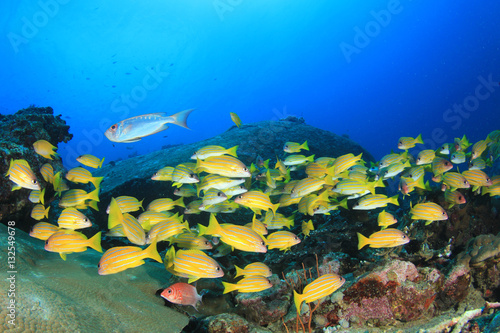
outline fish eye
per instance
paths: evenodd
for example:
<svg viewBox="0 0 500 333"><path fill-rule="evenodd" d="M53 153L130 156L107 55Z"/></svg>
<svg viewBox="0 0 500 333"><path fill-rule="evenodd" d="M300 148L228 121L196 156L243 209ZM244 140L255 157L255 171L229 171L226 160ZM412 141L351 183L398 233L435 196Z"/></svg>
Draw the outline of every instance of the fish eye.
<svg viewBox="0 0 500 333"><path fill-rule="evenodd" d="M205 241L204 244L206 245L210 245L210 242L209 241Z"/></svg>
<svg viewBox="0 0 500 333"><path fill-rule="evenodd" d="M218 266L217 265L216 270L217 272L221 270L222 269Z"/></svg>
<svg viewBox="0 0 500 333"><path fill-rule="evenodd" d="M444 210L442 213L443 216L447 214L446 213Z"/></svg>
<svg viewBox="0 0 500 333"><path fill-rule="evenodd" d="M241 195L240 195L236 198L241 199L244 197Z"/></svg>
<svg viewBox="0 0 500 333"><path fill-rule="evenodd" d="M464 182L464 185L467 185L467 180L464 180L463 184Z"/></svg>
<svg viewBox="0 0 500 333"><path fill-rule="evenodd" d="M403 145L401 144L404 142L400 141L398 143L399 145Z"/></svg>
<svg viewBox="0 0 500 333"><path fill-rule="evenodd" d="M262 240L261 245L265 245L265 244Z"/></svg>
<svg viewBox="0 0 500 333"><path fill-rule="evenodd" d="M84 218L83 220L84 222L88 222L88 218Z"/></svg>
<svg viewBox="0 0 500 333"><path fill-rule="evenodd" d="M99 264L98 262L97 267L100 268L100 263Z"/></svg>
<svg viewBox="0 0 500 333"><path fill-rule="evenodd" d="M249 168L245 167L244 166L243 171L247 172L245 171L248 171L248 169Z"/></svg>
<svg viewBox="0 0 500 333"><path fill-rule="evenodd" d="M172 289L168 289L167 292L168 294L172 294Z"/></svg>
<svg viewBox="0 0 500 333"><path fill-rule="evenodd" d="M114 130L117 128L116 124L115 124L111 126L111 129Z"/></svg>
<svg viewBox="0 0 500 333"><path fill-rule="evenodd" d="M32 180L32 183L36 185L38 183L37 180Z"/></svg>
<svg viewBox="0 0 500 333"><path fill-rule="evenodd" d="M195 176L195 175L191 173L191 174L188 175L192 178L196 177Z"/></svg>
<svg viewBox="0 0 500 333"><path fill-rule="evenodd" d="M158 174L158 172L156 172L152 175L155 176L159 175Z"/></svg>
<svg viewBox="0 0 500 333"><path fill-rule="evenodd" d="M418 156L417 161L420 161L422 159L419 157Z"/></svg>

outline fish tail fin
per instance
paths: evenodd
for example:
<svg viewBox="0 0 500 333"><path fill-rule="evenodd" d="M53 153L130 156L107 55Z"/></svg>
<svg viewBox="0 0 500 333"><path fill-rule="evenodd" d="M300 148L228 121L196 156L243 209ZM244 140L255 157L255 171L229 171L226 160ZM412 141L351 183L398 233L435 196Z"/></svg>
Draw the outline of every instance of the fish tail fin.
<svg viewBox="0 0 500 333"><path fill-rule="evenodd" d="M48 215L50 207L49 205L44 211L43 217L44 215L47 219L48 217Z"/></svg>
<svg viewBox="0 0 500 333"><path fill-rule="evenodd" d="M275 204L271 206L273 207L271 209L275 216L276 213L276 210L279 208L280 204L278 203Z"/></svg>
<svg viewBox="0 0 500 333"><path fill-rule="evenodd" d="M191 129L187 126L187 119L189 115L195 109L190 109L182 111L170 116L170 118L173 118L173 124L183 127L187 129Z"/></svg>
<svg viewBox="0 0 500 333"><path fill-rule="evenodd" d="M39 196L39 200L42 205L44 205L44 204L45 188L43 188L40 192Z"/></svg>
<svg viewBox="0 0 500 333"><path fill-rule="evenodd" d="M347 210L348 210L347 198L345 198L339 203L339 207L341 207Z"/></svg>
<svg viewBox="0 0 500 333"><path fill-rule="evenodd" d="M237 150L239 146L237 145L228 149L227 150L227 154L228 154L235 157L236 159L237 157Z"/></svg>
<svg viewBox="0 0 500 333"><path fill-rule="evenodd" d="M415 143L423 144L423 141L422 136L420 133L415 140Z"/></svg>
<svg viewBox="0 0 500 333"><path fill-rule="evenodd" d="M400 196L396 194L397 195L393 195L395 196L389 198L389 203L391 203L397 206L399 206L398 197Z"/></svg>
<svg viewBox="0 0 500 333"><path fill-rule="evenodd" d="M309 149L307 139L300 147L305 150L309 151Z"/></svg>
<svg viewBox="0 0 500 333"><path fill-rule="evenodd" d="M198 237L199 237L206 234L207 227L200 224L198 224Z"/></svg>
<svg viewBox="0 0 500 333"><path fill-rule="evenodd" d="M93 185L94 185L96 189L99 188L100 184L104 178L105 177L92 177L91 181Z"/></svg>
<svg viewBox="0 0 500 333"><path fill-rule="evenodd" d="M112 229L118 225L122 224L123 220L123 215L121 212L117 202L116 202L115 198L112 198L111 200L108 218L108 229Z"/></svg>
<svg viewBox="0 0 500 333"><path fill-rule="evenodd" d="M236 274L234 278L236 278L243 275L244 274L243 269L242 269L236 265L234 265L236 270Z"/></svg>
<svg viewBox="0 0 500 333"><path fill-rule="evenodd" d="M9 176L10 174L10 172L12 168L14 165L14 160L12 159L11 158L8 170L5 174L5 176Z"/></svg>
<svg viewBox="0 0 500 333"><path fill-rule="evenodd" d="M312 155L307 157L306 160L310 162L314 162L314 160L315 154Z"/></svg>
<svg viewBox="0 0 500 333"><path fill-rule="evenodd" d="M164 264L166 268L172 267L174 262L175 256L175 248L172 246L171 246L165 255L165 259Z"/></svg>
<svg viewBox="0 0 500 333"><path fill-rule="evenodd" d="M205 170L201 170L203 169L203 162L204 164L203 160L202 160L197 157L197 160L195 168L195 173L199 173Z"/></svg>
<svg viewBox="0 0 500 333"><path fill-rule="evenodd" d="M91 200L87 205L87 206L92 208L97 211L99 211L98 204L97 206L97 201Z"/></svg>
<svg viewBox="0 0 500 333"><path fill-rule="evenodd" d="M93 200L99 202L99 189L100 191L99 187L95 187L97 188L93 191L89 193L88 194L87 199Z"/></svg>
<svg viewBox="0 0 500 333"><path fill-rule="evenodd" d="M301 307L302 301L303 303L303 295L299 294L298 292L294 290L294 302L296 307L297 313L300 313Z"/></svg>
<svg viewBox="0 0 500 333"><path fill-rule="evenodd" d="M214 214L210 214L210 218L208 227L204 230L204 234L212 235L213 234L220 234L221 229L222 229L216 218Z"/></svg>
<svg viewBox="0 0 500 333"><path fill-rule="evenodd" d="M160 263L163 263L163 261L159 254L157 250L157 244L156 237L152 242L150 246L149 246L144 250L144 254L145 256L154 260Z"/></svg>
<svg viewBox="0 0 500 333"><path fill-rule="evenodd" d="M183 197L180 197L180 198L175 201L174 200L174 205L181 207L186 208L184 203L183 201Z"/></svg>
<svg viewBox="0 0 500 333"><path fill-rule="evenodd" d="M227 282L222 282L224 289L223 294L224 294L228 293L237 289L237 288L236 284L232 284Z"/></svg>
<svg viewBox="0 0 500 333"><path fill-rule="evenodd" d="M89 247L90 247L97 251L102 253L103 252L101 244L101 232L99 232L89 239Z"/></svg>
<svg viewBox="0 0 500 333"><path fill-rule="evenodd" d="M98 168L101 168L105 159L104 156L100 161L98 165Z"/></svg>
<svg viewBox="0 0 500 333"><path fill-rule="evenodd" d="M368 238L364 236L358 232L357 234L358 238L358 250L362 249L362 248L368 244Z"/></svg>

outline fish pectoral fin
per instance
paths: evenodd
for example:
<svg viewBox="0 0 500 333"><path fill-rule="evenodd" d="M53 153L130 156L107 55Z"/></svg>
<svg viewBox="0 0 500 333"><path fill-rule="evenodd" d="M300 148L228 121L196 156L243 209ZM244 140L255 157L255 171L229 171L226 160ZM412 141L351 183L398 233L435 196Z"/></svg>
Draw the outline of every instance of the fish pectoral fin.
<svg viewBox="0 0 500 333"><path fill-rule="evenodd" d="M165 130L169 128L170 127L166 124L163 124L163 125L158 128L158 129L153 132L147 135L152 135Z"/></svg>
<svg viewBox="0 0 500 333"><path fill-rule="evenodd" d="M141 138L133 138L133 139L122 141L120 142L125 143L131 143L136 142L141 140Z"/></svg>

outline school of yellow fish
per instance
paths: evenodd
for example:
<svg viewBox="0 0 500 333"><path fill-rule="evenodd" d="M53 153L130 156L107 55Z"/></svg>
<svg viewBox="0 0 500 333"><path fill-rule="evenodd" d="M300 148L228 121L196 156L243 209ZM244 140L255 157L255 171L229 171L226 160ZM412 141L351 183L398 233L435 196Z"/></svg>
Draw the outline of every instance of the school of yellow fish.
<svg viewBox="0 0 500 333"><path fill-rule="evenodd" d="M193 282L201 278L221 278L225 272L215 259L232 251L263 253L273 249L286 251L307 238L314 229L313 220L304 221L301 227L303 239L289 230L294 227L295 214L286 216L279 212L281 207L296 206L296 212L306 215L326 214L337 209L369 210L384 208L378 215L377 221L381 230L367 237L358 232L358 247L386 248L400 246L411 241L404 232L396 228L387 228L399 222L384 207L399 206L399 194L391 197L376 193L376 189L385 187L384 180L399 178L399 190L404 197L417 190L420 194L431 189L429 182L424 179L426 174L432 174L432 182L441 184L448 207L443 207L433 202L422 202L411 205L410 218L428 223L449 219L446 209L466 202L464 194L460 190L472 187L473 194L500 196L500 175L490 178L483 170L500 156L500 130L491 133L483 140L471 145L465 136L436 150L422 150L415 157L407 151L423 142L421 136L400 138L397 147L404 152L387 154L375 165L367 166L361 155L347 154L334 158L301 155L309 149L307 143L285 142L283 148L286 158L273 162L260 159L248 166L237 158L238 146L227 148L213 145L200 148L191 157L192 161L163 168L151 176L153 180L171 182L179 199L159 198L149 202L145 211L142 200L129 196L119 196L112 199L107 208L109 237L126 237L134 246L111 247L102 255L97 272L101 275L113 274L144 264L146 257L162 263L170 273ZM49 161L39 169L45 181L53 186L60 198L59 206L63 208L56 225L41 220L48 217L49 208L44 206L44 191L26 160L11 160L7 175L14 184L12 190L23 188L30 189L29 200L35 204L30 215L37 221L29 235L45 241L45 250L59 253L64 260L69 253L86 251L88 247L101 252L101 231L89 239L76 230L92 226L91 222L80 210L90 208L98 210L100 177L93 177L90 171L82 167L73 168L64 175L55 174ZM268 278L272 273L268 266L260 262L254 262L242 269L236 266L236 277L244 277L236 283L223 282L224 291L254 292L264 290L272 286ZM340 276L330 273L318 277L304 288L302 294L295 292L295 302L298 312L302 302L310 303L330 294L342 286L345 280ZM252 220L240 225L219 223L216 214L233 213L241 209L251 209L254 213ZM190 226L179 213L171 213L177 206L184 209L184 214L199 214L207 211L210 215L209 225ZM41 139L32 145L38 154L50 160L57 155L55 146ZM91 155L82 155L77 160L85 167L100 168L104 160ZM163 260L159 255L156 244L167 240L170 246ZM66 181L71 183L90 184L92 190L72 189ZM236 114L230 114L239 128L241 121ZM302 179L292 179L294 174L306 174Z"/></svg>

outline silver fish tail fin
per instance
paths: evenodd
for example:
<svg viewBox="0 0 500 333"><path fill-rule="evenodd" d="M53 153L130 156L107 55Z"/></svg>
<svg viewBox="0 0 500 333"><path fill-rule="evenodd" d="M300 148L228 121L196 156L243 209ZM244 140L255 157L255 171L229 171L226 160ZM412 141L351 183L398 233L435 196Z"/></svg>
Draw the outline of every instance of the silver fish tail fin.
<svg viewBox="0 0 500 333"><path fill-rule="evenodd" d="M171 119L172 117L172 123L179 126L183 127L187 129L191 129L187 126L187 119L189 115L195 109L190 109L182 111L170 116Z"/></svg>

